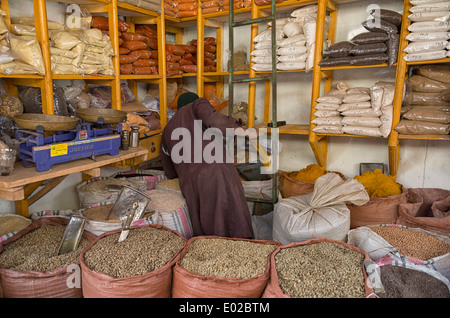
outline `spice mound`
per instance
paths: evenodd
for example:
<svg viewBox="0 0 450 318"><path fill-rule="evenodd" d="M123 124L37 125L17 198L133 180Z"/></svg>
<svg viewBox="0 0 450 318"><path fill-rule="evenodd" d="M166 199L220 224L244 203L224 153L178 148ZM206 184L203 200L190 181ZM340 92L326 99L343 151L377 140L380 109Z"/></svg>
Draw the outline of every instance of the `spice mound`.
<svg viewBox="0 0 450 318"><path fill-rule="evenodd" d="M353 177L364 186L370 198L377 197L386 197L403 193L402 192L402 187L400 184L396 183L394 179L386 174L382 173L381 169L376 169L373 171L368 171L364 173L360 176Z"/></svg>
<svg viewBox="0 0 450 318"><path fill-rule="evenodd" d="M282 249L275 255L276 267L280 287L282 291L292 297L299 298L356 298L365 297L365 289L363 269L364 254L350 249L338 243L328 242L321 242L312 244L296 246Z"/></svg>
<svg viewBox="0 0 450 318"><path fill-rule="evenodd" d="M244 279L248 279L264 273L267 262L271 253L277 246L274 244L267 244L250 241L212 238L207 238L203 239L197 239L190 244L188 252L184 256L180 264L180 266L191 272L206 276L212 276Z"/></svg>
<svg viewBox="0 0 450 318"><path fill-rule="evenodd" d="M449 287L443 282L425 272L403 267L390 265L380 266L381 279L387 298L450 298L450 294Z"/></svg>
<svg viewBox="0 0 450 318"><path fill-rule="evenodd" d="M427 260L450 252L450 245L427 233L411 229L393 226L373 226L369 228L383 238L399 251L400 254L422 260Z"/></svg>
<svg viewBox="0 0 450 318"><path fill-rule="evenodd" d="M78 248L72 252L60 255L57 255L60 243L63 237L66 227L62 225L44 225L28 233L16 240L3 246L4 250L0 255L0 267L14 270L25 271L49 271L58 268L67 266L71 264L77 264L79 256L84 248L88 245L89 241L85 238L81 238Z"/></svg>
<svg viewBox="0 0 450 318"><path fill-rule="evenodd" d="M126 240L118 243L120 232L104 236L100 239L85 253L84 258L86 265L94 271L101 272L117 278L122 278L145 274L156 270L164 266L184 245L184 240L172 232L167 230L151 227L143 227L131 229Z"/></svg>
<svg viewBox="0 0 450 318"><path fill-rule="evenodd" d="M316 164L312 164L298 171L295 171L288 174L289 177L294 179L303 181L308 182L315 182L315 180L326 173L325 169Z"/></svg>

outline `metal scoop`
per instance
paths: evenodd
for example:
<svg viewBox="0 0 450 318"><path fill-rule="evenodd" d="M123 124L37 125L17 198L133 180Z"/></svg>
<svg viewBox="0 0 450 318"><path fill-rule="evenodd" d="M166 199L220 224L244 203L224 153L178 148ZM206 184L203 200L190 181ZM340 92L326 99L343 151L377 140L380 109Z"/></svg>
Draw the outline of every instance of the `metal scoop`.
<svg viewBox="0 0 450 318"><path fill-rule="evenodd" d="M60 255L72 252L76 250L78 246L82 236L85 224L86 219L84 217L77 215L73 215L71 218L69 223L66 228L59 247L58 251L58 255Z"/></svg>

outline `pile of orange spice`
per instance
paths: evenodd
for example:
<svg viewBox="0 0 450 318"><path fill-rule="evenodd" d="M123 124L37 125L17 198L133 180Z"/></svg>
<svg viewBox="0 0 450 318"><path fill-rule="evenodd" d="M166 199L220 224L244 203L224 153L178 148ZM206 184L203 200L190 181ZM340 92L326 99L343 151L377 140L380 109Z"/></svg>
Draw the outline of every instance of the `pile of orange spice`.
<svg viewBox="0 0 450 318"><path fill-rule="evenodd" d="M364 173L360 176L355 176L354 178L363 185L364 185L369 197L386 197L403 193L402 192L402 186L395 182L394 178L385 174L380 169L376 169L373 171L368 171Z"/></svg>

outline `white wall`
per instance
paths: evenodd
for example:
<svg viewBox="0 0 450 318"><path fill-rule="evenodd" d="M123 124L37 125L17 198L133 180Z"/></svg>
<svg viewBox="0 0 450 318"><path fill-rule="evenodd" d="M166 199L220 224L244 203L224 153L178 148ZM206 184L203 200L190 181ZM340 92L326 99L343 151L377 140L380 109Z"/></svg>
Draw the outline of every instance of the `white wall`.
<svg viewBox="0 0 450 318"><path fill-rule="evenodd" d="M450 189L450 148L448 142L413 140L401 140L400 163L397 181L407 188L441 188ZM350 179L359 173L359 164L363 162L388 164L388 154L387 139L332 137L329 142L327 163L329 170L339 171ZM290 123L307 124L309 119L312 73L300 73L278 74L278 120L285 120ZM298 170L316 162L306 136L281 135L283 150L280 156L280 169L288 171ZM39 201L30 207L30 212L59 209L73 209L78 207L78 200L75 188L81 181L81 174L73 174L65 179L61 184ZM351 34L368 16L366 9L373 1L360 1L339 6L338 22L336 41L346 40ZM335 80L346 80L352 86L370 86L377 80L395 80L395 70L386 68L371 68L364 70L344 70L335 72ZM32 0L15 0L10 2L11 14L15 16L33 16ZM242 27L235 34L235 49L248 51L250 27ZM48 15L52 20L63 23L64 5L57 3L47 2ZM257 114L258 122L263 120L263 109L264 93L262 84L257 84ZM383 8L402 11L403 1L386 1L375 1ZM248 93L247 85L236 85L235 100L246 101ZM15 213L15 207L13 202L0 200L0 213ZM185 30L184 37L186 43L196 37L195 28ZM223 47L228 48L228 31L226 26L223 31ZM106 168L101 170L104 177L118 171L113 168ZM186 87L195 90L195 78L187 81ZM227 60L227 50L224 51L223 65L225 70ZM228 97L228 88L225 84L224 97ZM207 30L205 36L211 35L212 30Z"/></svg>

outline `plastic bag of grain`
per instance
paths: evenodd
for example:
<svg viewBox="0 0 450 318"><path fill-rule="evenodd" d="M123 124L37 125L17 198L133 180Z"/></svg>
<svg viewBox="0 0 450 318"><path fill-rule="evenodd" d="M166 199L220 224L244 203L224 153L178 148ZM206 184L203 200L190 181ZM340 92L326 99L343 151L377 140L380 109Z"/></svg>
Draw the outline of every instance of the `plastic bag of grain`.
<svg viewBox="0 0 450 318"><path fill-rule="evenodd" d="M172 294L174 298L256 298L261 296L269 278L270 258L271 253L281 244L273 241L218 237L214 236L199 236L190 239L182 250L180 259L175 265L173 271L173 279Z"/></svg>
<svg viewBox="0 0 450 318"><path fill-rule="evenodd" d="M175 263L179 260L180 254L187 240L177 232L160 225L133 226L126 239L118 244L121 229L107 232L99 236L87 247L83 251L80 256L82 279L83 297L88 298L170 298L172 286L172 270Z"/></svg>
<svg viewBox="0 0 450 318"><path fill-rule="evenodd" d="M435 188L410 188L408 191L407 202L399 205L399 216L397 219L396 223L406 226L416 228L421 228L441 235L450 236L450 190Z"/></svg>
<svg viewBox="0 0 450 318"><path fill-rule="evenodd" d="M363 249L353 246L339 240L333 240L326 238L319 238L300 242L293 242L277 247L270 257L270 277L262 296L264 298L337 298L364 298L375 297L363 264L371 259ZM337 262L341 265L336 266Z"/></svg>
<svg viewBox="0 0 450 318"><path fill-rule="evenodd" d="M56 255L60 243L69 220L62 218L53 218L49 217L36 220L0 245L0 284L5 298L82 298L82 293L78 265L78 258L83 249L95 238L91 233L84 231L78 248L73 252L61 255Z"/></svg>
<svg viewBox="0 0 450 318"><path fill-rule="evenodd" d="M5 214L0 216L0 243L4 242L18 232L28 226L31 222L31 220L20 215L12 214Z"/></svg>
<svg viewBox="0 0 450 318"><path fill-rule="evenodd" d="M138 184L131 180L121 178L101 177L97 177L80 183L76 188L79 199L80 204L82 208L86 208L92 206L101 202L110 203L114 203L117 199L120 192L116 190L112 192L109 188L109 186L119 186L128 185L134 188L142 191L146 191L147 186L141 184L141 188Z"/></svg>
<svg viewBox="0 0 450 318"><path fill-rule="evenodd" d="M441 235L418 228L411 228L397 224L380 224L359 227L348 232L348 243L361 248L365 250L373 261L382 263L396 261L407 264L411 263L421 267L433 269L437 271L447 278L450 278L450 238L446 236Z"/></svg>
<svg viewBox="0 0 450 318"><path fill-rule="evenodd" d="M301 196L286 198L281 200L276 204L274 209L273 230L273 239L285 244L291 242L300 241L304 241L312 238L325 237L338 240L345 240L350 226L350 211L345 204L351 203L357 205L363 205L370 199L363 185L354 179L343 180L337 173L328 173L316 179L312 193Z"/></svg>
<svg viewBox="0 0 450 318"><path fill-rule="evenodd" d="M186 201L182 195L172 190L167 190L156 189L144 192L151 198L151 202L148 204L146 212L154 211L155 215L135 221L134 225L152 224L154 223L163 225L172 230L175 230L187 239L191 238L193 235L193 231L189 213Z"/></svg>

